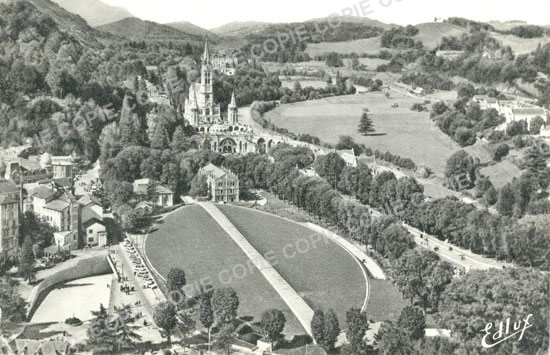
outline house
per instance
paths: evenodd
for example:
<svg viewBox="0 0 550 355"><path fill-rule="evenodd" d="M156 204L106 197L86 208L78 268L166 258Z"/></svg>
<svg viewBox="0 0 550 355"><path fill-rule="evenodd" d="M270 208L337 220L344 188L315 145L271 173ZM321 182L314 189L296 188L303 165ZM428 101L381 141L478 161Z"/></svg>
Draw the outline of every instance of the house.
<svg viewBox="0 0 550 355"><path fill-rule="evenodd" d="M60 200L54 200L43 206L41 217L43 217L48 224L55 228L59 231L65 231L70 230L70 205L68 202Z"/></svg>
<svg viewBox="0 0 550 355"><path fill-rule="evenodd" d="M229 170L224 168L218 167L210 163L199 170L199 174L207 177L207 182L212 201L219 202L235 202L239 201L239 178Z"/></svg>
<svg viewBox="0 0 550 355"><path fill-rule="evenodd" d="M58 232L64 232L69 231L73 234L69 243L77 243L71 246L75 250L78 246L80 223L81 206L73 195L69 192L59 189L54 184L48 185L40 185L29 193L24 203L25 211L33 211L39 218L43 220L51 226L57 229Z"/></svg>
<svg viewBox="0 0 550 355"><path fill-rule="evenodd" d="M134 180L133 187L134 193L141 201L148 200L148 189L150 185L154 186L153 197L153 201L149 201L157 206L168 207L173 207L173 198L174 194L169 188L151 180L147 178L142 179Z"/></svg>
<svg viewBox="0 0 550 355"><path fill-rule="evenodd" d="M32 159L16 158L5 161L6 168L4 176L5 180L10 180L16 178L22 177L23 183L32 183L36 182L40 180L51 178L51 172L47 167L43 167L40 162Z"/></svg>
<svg viewBox="0 0 550 355"><path fill-rule="evenodd" d="M336 150L336 153L346 162L347 166L356 167L357 167L358 163L355 153L354 148L347 150Z"/></svg>
<svg viewBox="0 0 550 355"><path fill-rule="evenodd" d="M474 102L478 103L481 109L485 110L493 108L494 109L499 110L500 107L499 102L496 98L492 97L488 97L487 95L475 95L472 100Z"/></svg>
<svg viewBox="0 0 550 355"><path fill-rule="evenodd" d="M436 52L436 56L441 57L447 59L455 59L461 56L465 53L464 51L454 50L439 50Z"/></svg>
<svg viewBox="0 0 550 355"><path fill-rule="evenodd" d="M152 203L148 201L142 201L138 203L134 209L134 210L139 217L143 217L149 215L153 212L154 208Z"/></svg>
<svg viewBox="0 0 550 355"><path fill-rule="evenodd" d="M78 249L78 235L70 231L64 231L60 232L54 232L54 237L55 245L56 251L67 250L73 250Z"/></svg>
<svg viewBox="0 0 550 355"><path fill-rule="evenodd" d="M420 87L416 87L413 91L413 93L420 96L424 95L425 91L424 89Z"/></svg>
<svg viewBox="0 0 550 355"><path fill-rule="evenodd" d="M102 202L99 198L91 194L86 194L77 201L81 205L83 209L85 208L89 208L94 211L97 215L102 216L103 216L103 210L104 210Z"/></svg>
<svg viewBox="0 0 550 355"><path fill-rule="evenodd" d="M43 207L47 204L55 199L56 195L56 191L48 185L39 185L38 187L30 191L25 200L24 205L24 211L32 211L40 217L43 213Z"/></svg>
<svg viewBox="0 0 550 355"><path fill-rule="evenodd" d="M510 122L507 118L507 123L515 122L519 121L523 121L527 123L527 127L529 130L532 120L538 117L542 118L546 121L547 116L546 109L539 107L521 107L519 108L512 108L512 114Z"/></svg>
<svg viewBox="0 0 550 355"><path fill-rule="evenodd" d="M0 194L0 252L16 249L18 244L19 213L19 200L9 193L5 194Z"/></svg>
<svg viewBox="0 0 550 355"><path fill-rule="evenodd" d="M73 179L74 175L74 165L73 160L71 156L51 156L51 165L53 169L53 179L69 178Z"/></svg>
<svg viewBox="0 0 550 355"><path fill-rule="evenodd" d="M83 235L85 239L84 244L89 247L94 246L105 246L107 243L107 230L102 215L97 214L90 206L82 208L82 223Z"/></svg>

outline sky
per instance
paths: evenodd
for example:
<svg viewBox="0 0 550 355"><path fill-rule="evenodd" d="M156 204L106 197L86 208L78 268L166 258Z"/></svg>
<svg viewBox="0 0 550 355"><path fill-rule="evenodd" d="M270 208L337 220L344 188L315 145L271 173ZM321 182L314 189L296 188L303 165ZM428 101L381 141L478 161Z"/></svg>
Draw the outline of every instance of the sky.
<svg viewBox="0 0 550 355"><path fill-rule="evenodd" d="M136 16L142 19L163 23L182 21L188 21L199 26L209 29L234 21L295 22L350 12L354 16L364 16L385 22L403 25L430 22L436 17L446 18L451 16L468 18L473 20L484 21L497 20L501 21L520 20L539 25L550 24L550 0L391 0L345 0L341 1L313 0L281 0L271 1L249 0L101 0L111 5L125 7Z"/></svg>

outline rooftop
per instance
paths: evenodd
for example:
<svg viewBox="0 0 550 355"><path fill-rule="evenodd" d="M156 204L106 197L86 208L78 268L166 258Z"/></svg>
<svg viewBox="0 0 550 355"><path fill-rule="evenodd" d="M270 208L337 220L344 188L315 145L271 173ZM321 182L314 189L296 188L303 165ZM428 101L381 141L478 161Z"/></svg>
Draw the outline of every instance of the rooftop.
<svg viewBox="0 0 550 355"><path fill-rule="evenodd" d="M88 207L84 207L82 210L82 224L86 226L92 224L93 224L94 220L95 220L100 223L103 224L103 217L98 214Z"/></svg>
<svg viewBox="0 0 550 355"><path fill-rule="evenodd" d="M42 199L47 200L54 197L56 193L54 190L44 185L40 185L40 186L36 188L29 193L29 195Z"/></svg>
<svg viewBox="0 0 550 355"><path fill-rule="evenodd" d="M546 114L546 111L542 108L513 108L512 110L515 115L540 115L543 119Z"/></svg>
<svg viewBox="0 0 550 355"><path fill-rule="evenodd" d="M68 208L70 205L70 204L64 201L59 200L55 200L45 205L44 208L52 210L59 212L61 212Z"/></svg>
<svg viewBox="0 0 550 355"><path fill-rule="evenodd" d="M9 204L18 203L18 200L9 196L4 195L0 195L0 205L5 205Z"/></svg>
<svg viewBox="0 0 550 355"><path fill-rule="evenodd" d="M11 181L0 181L0 194L7 194L14 193L19 191L19 189L15 183Z"/></svg>
<svg viewBox="0 0 550 355"><path fill-rule="evenodd" d="M220 167L217 166L211 163L201 169L202 174L203 174L217 178L221 178L225 176L230 176L228 177L236 178L236 177L230 170Z"/></svg>

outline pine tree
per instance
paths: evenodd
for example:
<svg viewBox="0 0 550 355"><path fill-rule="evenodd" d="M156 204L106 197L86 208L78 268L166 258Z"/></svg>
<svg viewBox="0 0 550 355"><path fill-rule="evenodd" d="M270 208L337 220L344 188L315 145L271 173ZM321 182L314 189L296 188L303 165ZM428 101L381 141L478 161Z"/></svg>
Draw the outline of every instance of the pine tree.
<svg viewBox="0 0 550 355"><path fill-rule="evenodd" d="M114 307L117 317L114 322L115 327L114 332L114 338L117 350L119 352L124 348L133 348L135 342L141 340L141 336L135 332L139 327L135 326L131 326L129 323L132 317L131 306L129 305L124 305L121 307Z"/></svg>
<svg viewBox="0 0 550 355"><path fill-rule="evenodd" d="M93 346L97 350L112 351L115 346L115 338L109 323L109 316L105 307L101 303L99 311L91 311L95 318L91 321L90 325L87 331L88 344Z"/></svg>
<svg viewBox="0 0 550 355"><path fill-rule="evenodd" d="M375 131L372 119L369 117L368 113L368 109L364 109L360 122L358 132L365 136L368 136L368 134Z"/></svg>
<svg viewBox="0 0 550 355"><path fill-rule="evenodd" d="M33 265L34 261L33 244L31 238L27 236L24 241L20 258L19 267L19 272L23 275L24 279L28 281L29 283L33 282L34 278L34 274L35 274Z"/></svg>
<svg viewBox="0 0 550 355"><path fill-rule="evenodd" d="M164 150L164 149L168 148L169 142L169 137L165 125L160 122L156 125L153 135L151 139L151 148L154 149Z"/></svg>

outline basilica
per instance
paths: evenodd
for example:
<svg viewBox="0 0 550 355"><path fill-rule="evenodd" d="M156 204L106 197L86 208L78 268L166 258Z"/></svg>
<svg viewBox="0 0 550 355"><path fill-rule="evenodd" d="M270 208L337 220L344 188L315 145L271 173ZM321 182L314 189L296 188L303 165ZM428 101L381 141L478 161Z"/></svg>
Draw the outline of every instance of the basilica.
<svg viewBox="0 0 550 355"><path fill-rule="evenodd" d="M216 152L241 154L254 153L264 153L274 144L273 140L255 134L250 126L239 123L239 110L236 103L235 93L233 93L226 116L222 114L220 104L215 103L213 84L215 72L213 60L207 41L201 61L200 82L192 83L184 107L184 116L186 123L197 129L204 138L201 143L210 145L209 149Z"/></svg>

